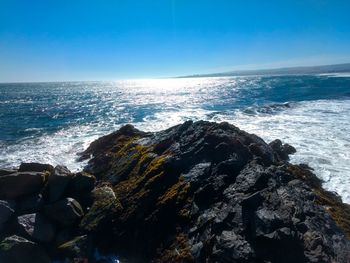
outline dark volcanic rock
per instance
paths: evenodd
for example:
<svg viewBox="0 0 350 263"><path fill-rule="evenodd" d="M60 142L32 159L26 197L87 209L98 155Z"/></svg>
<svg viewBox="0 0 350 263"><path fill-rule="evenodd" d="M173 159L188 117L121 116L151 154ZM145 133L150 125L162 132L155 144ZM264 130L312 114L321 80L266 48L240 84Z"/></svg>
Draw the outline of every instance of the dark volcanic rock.
<svg viewBox="0 0 350 263"><path fill-rule="evenodd" d="M0 176L7 175L14 173L18 172L16 171L18 170L10 169L0 169Z"/></svg>
<svg viewBox="0 0 350 263"><path fill-rule="evenodd" d="M44 203L44 201L41 193L36 193L17 200L17 213L20 214L24 214L35 213L41 209Z"/></svg>
<svg viewBox="0 0 350 263"><path fill-rule="evenodd" d="M80 172L80 173L75 174L70 183L69 190L70 193L75 194L82 194L82 195L90 193L94 188L96 182L96 178L94 176L84 172Z"/></svg>
<svg viewBox="0 0 350 263"><path fill-rule="evenodd" d="M92 156L86 170L98 176L98 180L110 183L115 195L109 202L100 206L106 209L99 210L97 201L80 225L87 230L89 225L93 226L91 233L97 239L106 233L106 226L109 225L109 249L132 260L146 262L329 262L337 260L339 248L349 247L349 241L345 234L350 235L350 207L342 202L337 196L322 189L320 180L308 169L287 163L288 155L294 152L294 148L277 140L269 145L257 136L247 133L227 123L188 122L157 133L143 133L129 125L92 143L82 157ZM104 220L93 221L95 216Z"/></svg>
<svg viewBox="0 0 350 263"><path fill-rule="evenodd" d="M47 172L47 166L38 164L26 164L20 169L46 172L17 172L0 176L0 203L0 262L47 262L48 258L43 249L29 240L38 241L52 257L70 262L87 260L94 262L93 254L94 249L102 253L117 255L126 262L208 262L285 263L328 262L347 263L350 256L350 206L342 202L340 197L323 189L321 180L316 177L308 166L288 164L288 155L296 152L293 147L276 140L268 144L258 137L226 123L195 122L189 121L160 132L146 133L127 125L113 133L97 140L81 155L81 159L91 158L84 172L73 174L63 166L56 166L53 171ZM14 235L23 235L27 240ZM48 183L43 187L46 177Z"/></svg>
<svg viewBox="0 0 350 263"><path fill-rule="evenodd" d="M53 172L54 168L53 166L49 164L33 163L21 163L21 164L18 171L21 172L25 172L29 171L34 172L43 172L47 171L51 173Z"/></svg>
<svg viewBox="0 0 350 263"><path fill-rule="evenodd" d="M18 229L21 234L25 236L28 236L29 239L36 241L43 242L47 243L53 240L55 236L55 230L51 223L48 221L44 215L37 213L35 214L28 214L20 216L17 219Z"/></svg>
<svg viewBox="0 0 350 263"><path fill-rule="evenodd" d="M296 152L296 149L292 146L288 144L282 144L282 142L278 139L275 140L268 144L275 152L276 157L277 159L282 161L286 160L290 160L289 159L288 155L293 154Z"/></svg>
<svg viewBox="0 0 350 263"><path fill-rule="evenodd" d="M47 263L51 262L50 258L49 258L44 249L35 243L27 240L21 237L15 235L7 238L3 240L0 244L0 262L9 263Z"/></svg>
<svg viewBox="0 0 350 263"><path fill-rule="evenodd" d="M93 252L93 248L91 240L87 235L82 235L84 236L79 236L59 246L57 252L60 257L68 258L72 259L77 258L88 260L88 259L92 258Z"/></svg>
<svg viewBox="0 0 350 263"><path fill-rule="evenodd" d="M14 199L25 195L39 192L43 186L45 178L44 173L36 172L19 172L14 174L5 175L0 177L0 199Z"/></svg>
<svg viewBox="0 0 350 263"><path fill-rule="evenodd" d="M91 205L92 199L90 193L94 188L96 182L96 178L92 175L84 172L79 172L74 175L67 188L67 196L71 197L79 201L79 203L83 206L87 206Z"/></svg>
<svg viewBox="0 0 350 263"><path fill-rule="evenodd" d="M75 199L71 198L66 198L64 199L59 201L55 203L48 205L45 206L44 210L46 215L60 225L65 226L70 226L77 222L83 215L84 213L82 208L78 202Z"/></svg>
<svg viewBox="0 0 350 263"><path fill-rule="evenodd" d="M102 186L104 187L99 187L94 190L92 194L94 201L91 208L90 208L88 213L84 217L81 222L81 227L87 231L94 231L103 224L103 222L107 220L112 214L116 212L119 206L115 196L114 192L111 188L107 186Z"/></svg>
<svg viewBox="0 0 350 263"><path fill-rule="evenodd" d="M49 176L47 187L48 197L49 202L53 202L57 201L61 198L62 198L64 194L69 183L73 177L72 173L64 166L59 165L54 168L54 169L53 173Z"/></svg>
<svg viewBox="0 0 350 263"><path fill-rule="evenodd" d="M108 248L113 240L113 235L111 235L111 227L113 223L113 219L116 214L121 210L121 206L119 202L116 198L114 191L110 187L106 186L96 187L92 193L93 197L93 204L89 210L82 219L80 224L80 228L83 232L87 233L91 233L94 235L94 239L98 246Z"/></svg>
<svg viewBox="0 0 350 263"><path fill-rule="evenodd" d="M0 200L0 232L1 232L3 228L5 223L9 220L14 213L15 209L13 208L15 207L14 202L2 200Z"/></svg>

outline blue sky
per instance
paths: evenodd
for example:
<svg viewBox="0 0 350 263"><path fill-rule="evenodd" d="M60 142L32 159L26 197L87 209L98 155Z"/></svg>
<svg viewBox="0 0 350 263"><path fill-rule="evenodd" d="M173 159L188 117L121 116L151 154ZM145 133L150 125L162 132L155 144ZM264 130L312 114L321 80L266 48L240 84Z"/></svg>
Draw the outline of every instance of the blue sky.
<svg viewBox="0 0 350 263"><path fill-rule="evenodd" d="M131 78L144 78L218 72L236 69L262 68L303 65L314 65L350 62L350 1L324 0L282 0L276 1L192 0L58 0L0 0L0 82L13 81L96 80L109 80Z"/></svg>

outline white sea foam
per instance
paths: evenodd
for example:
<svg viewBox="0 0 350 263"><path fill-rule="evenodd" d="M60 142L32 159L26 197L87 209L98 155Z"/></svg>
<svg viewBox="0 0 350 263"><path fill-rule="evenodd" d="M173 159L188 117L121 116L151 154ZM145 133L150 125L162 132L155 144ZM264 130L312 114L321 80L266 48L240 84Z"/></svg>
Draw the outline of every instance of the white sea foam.
<svg viewBox="0 0 350 263"><path fill-rule="evenodd" d="M147 131L159 131L190 119L195 120L226 121L235 125L242 129L260 136L268 142L278 138L294 146L298 152L290 160L295 163L306 163L315 169L315 173L325 181L325 187L340 194L345 202L350 202L350 100L314 100L268 106L268 100L283 95L283 102L285 97L294 96L299 99L297 91L304 92L308 84L300 83L300 79L286 78L275 84L276 78L268 78L261 81L260 77L215 78L143 80L125 82L94 84L74 83L61 86L54 86L52 97L59 98L54 105L43 103L37 110L54 109L50 113L54 120L64 119L64 114L80 117L71 119L70 123L53 133L41 128L25 127L24 131L26 136L14 142L0 141L0 166L5 167L16 167L22 162L34 161L54 164L63 164L75 171L80 169L86 164L77 162L77 153L83 151L94 139L118 129L122 124L133 123L137 128ZM300 88L289 89L291 85ZM313 95L311 90L307 96ZM347 85L347 81L341 84ZM318 84L323 82L323 78Z"/></svg>
<svg viewBox="0 0 350 263"><path fill-rule="evenodd" d="M297 149L297 153L290 157L293 163L304 163L308 164L315 169L315 173L325 182L324 185L328 190L334 191L341 195L344 201L350 203L350 135L350 100L338 101L340 100L332 101L321 100L296 103L293 106L273 115L263 113L251 114L247 114L240 110L233 111L222 113L213 112L206 110L190 108L171 112L163 112L156 114L153 118L145 119L145 122L134 124L138 128L149 131L161 130L189 119L196 120L206 120L219 122L226 121L235 125L244 130L258 135L268 142L278 138L284 142L289 143Z"/></svg>
<svg viewBox="0 0 350 263"><path fill-rule="evenodd" d="M220 116L217 120L226 120L249 132L257 134L269 142L274 139L279 138L285 142L289 143L297 149L297 153L290 158L293 163L304 163L308 164L315 169L315 173L325 182L324 187L332 191L336 191L342 197L344 201L350 203L350 135L350 100L342 101L318 101L302 102L289 109L273 115L266 115L262 114L257 116L247 115L238 112L231 116Z"/></svg>

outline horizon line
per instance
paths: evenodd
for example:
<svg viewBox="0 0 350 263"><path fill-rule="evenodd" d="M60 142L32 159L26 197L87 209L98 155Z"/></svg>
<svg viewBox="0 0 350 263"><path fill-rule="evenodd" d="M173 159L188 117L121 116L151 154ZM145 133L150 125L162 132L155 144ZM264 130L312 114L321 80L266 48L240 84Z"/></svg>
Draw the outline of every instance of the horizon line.
<svg viewBox="0 0 350 263"><path fill-rule="evenodd" d="M241 73L257 72L257 74L252 74L248 76L271 75L269 76L276 75L302 75L319 74L323 73L300 73L270 74L258 73L259 71L280 70L304 69L316 67L324 67L348 65L350 66L350 61L345 63L325 64L318 64L310 66L309 65L291 66L272 67L253 69L238 69L228 70L220 72L208 73L196 73L189 75L170 76L164 77L154 77L144 78L138 77L132 78L128 78L97 80L64 80L34 81L16 81L4 82L0 81L0 84L8 84L31 83L61 83L70 82L68 83L77 82L109 82L139 80L160 79L183 78L190 78L213 77L224 77L226 73L227 74L238 74L235 76L245 76ZM348 71L340 72L338 73L343 73ZM337 73L336 71L331 73ZM214 76L216 75L222 75L220 76ZM230 75L226 75L228 77ZM349 71L350 74L350 68Z"/></svg>

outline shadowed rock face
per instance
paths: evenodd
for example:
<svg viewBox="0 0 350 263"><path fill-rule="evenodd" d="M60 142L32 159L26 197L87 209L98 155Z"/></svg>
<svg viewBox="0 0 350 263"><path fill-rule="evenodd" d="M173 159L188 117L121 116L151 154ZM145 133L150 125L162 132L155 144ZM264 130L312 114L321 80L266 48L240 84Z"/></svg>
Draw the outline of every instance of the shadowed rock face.
<svg viewBox="0 0 350 263"><path fill-rule="evenodd" d="M322 189L320 180L305 167L292 165L287 162L288 154L293 153L295 148L277 141L269 145L257 136L247 133L227 123L191 122L190 121L164 131L153 133L144 133L128 125L113 133L97 140L83 153L82 159L92 157L85 170L95 175L101 185L98 191L104 193L107 187L106 198L95 198L93 207L82 221L81 227L90 235L101 248L111 250L131 261L142 262L329 262L345 262L344 248L349 248L350 220L350 208L335 195Z"/></svg>

